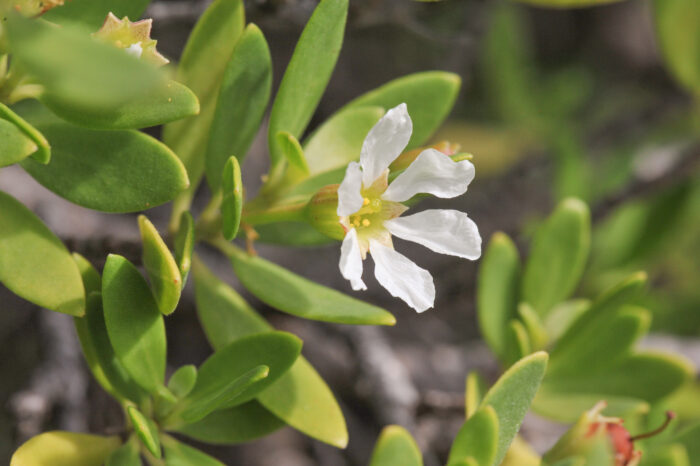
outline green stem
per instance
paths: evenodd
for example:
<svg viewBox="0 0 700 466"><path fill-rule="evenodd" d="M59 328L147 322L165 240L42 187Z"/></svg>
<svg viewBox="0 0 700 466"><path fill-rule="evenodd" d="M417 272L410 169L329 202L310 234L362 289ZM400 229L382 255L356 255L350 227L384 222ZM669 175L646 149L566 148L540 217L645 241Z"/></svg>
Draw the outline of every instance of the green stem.
<svg viewBox="0 0 700 466"><path fill-rule="evenodd" d="M242 216L242 222L246 223L252 226L280 222L287 222L291 221L302 222L305 220L304 215L304 211L308 202L305 200L303 201L282 205L260 210L247 210L244 205Z"/></svg>

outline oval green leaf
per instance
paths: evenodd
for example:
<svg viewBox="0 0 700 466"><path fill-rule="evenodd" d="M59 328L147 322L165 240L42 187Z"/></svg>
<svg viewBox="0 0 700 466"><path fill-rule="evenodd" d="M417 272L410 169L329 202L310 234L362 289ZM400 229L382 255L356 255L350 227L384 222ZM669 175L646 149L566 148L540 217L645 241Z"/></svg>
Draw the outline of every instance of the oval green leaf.
<svg viewBox="0 0 700 466"><path fill-rule="evenodd" d="M30 439L17 449L10 460L10 466L93 466L102 464L109 456L115 450L121 445L121 439L117 436L102 436L59 431L52 431L41 434Z"/></svg>
<svg viewBox="0 0 700 466"><path fill-rule="evenodd" d="M334 396L325 382L306 359L300 356L291 368L275 383L259 395L258 400L270 411L293 427L309 436L343 449L348 443L348 433L342 412ZM194 261L197 312L204 331L213 347L218 349L237 339L247 335L272 330L271 326L232 289L208 271L200 261Z"/></svg>
<svg viewBox="0 0 700 466"><path fill-rule="evenodd" d="M221 173L230 155L234 154L243 160L261 124L270 97L272 81L272 63L267 43L260 29L253 24L249 24L237 42L222 78L206 150L206 170L207 180L212 191L216 192L221 184Z"/></svg>
<svg viewBox="0 0 700 466"><path fill-rule="evenodd" d="M94 129L133 129L150 127L170 122L199 113L199 102L193 92L185 86L174 81L169 81L158 85L142 95L138 95L116 105L108 106L95 110L86 111L83 107L74 105L72 101L55 100L49 94L40 100L57 115L66 120L78 125Z"/></svg>
<svg viewBox="0 0 700 466"><path fill-rule="evenodd" d="M174 311L179 301L182 287L182 280L179 268L170 251L155 227L144 215L139 215L138 220L143 247L142 259L151 285L156 302L161 313L168 315Z"/></svg>
<svg viewBox="0 0 700 466"><path fill-rule="evenodd" d="M413 132L406 150L412 149L425 143L428 139L438 128L449 114L457 97L461 84L461 78L456 74L438 71L416 73L393 80L353 100L338 112L342 112L351 108L373 106L389 109L406 102L413 124Z"/></svg>
<svg viewBox="0 0 700 466"><path fill-rule="evenodd" d="M174 239L174 246L175 258L179 268L182 280L182 287L184 288L189 274L195 242L194 221L190 211L184 211L181 216L178 229Z"/></svg>
<svg viewBox="0 0 700 466"><path fill-rule="evenodd" d="M547 365L548 355L543 352L537 352L522 359L509 368L490 389L482 401L482 406L492 406L498 417L498 447L494 464L500 464L519 429L544 376Z"/></svg>
<svg viewBox="0 0 700 466"><path fill-rule="evenodd" d="M298 140L291 134L285 131L277 133L277 142L281 152L291 167L304 176L308 175L310 170L302 148Z"/></svg>
<svg viewBox="0 0 700 466"><path fill-rule="evenodd" d="M104 268L102 284L105 322L108 334L116 355L129 373L140 386L152 393L163 385L166 361L166 342L164 321L147 283L134 266L127 260L121 256L109 254Z"/></svg>
<svg viewBox="0 0 700 466"><path fill-rule="evenodd" d="M477 303L478 321L482 334L492 350L502 361L505 356L508 344L508 324L516 315L520 275L520 258L517 249L512 241L506 234L498 232L492 236L480 266L478 278Z"/></svg>
<svg viewBox="0 0 700 466"><path fill-rule="evenodd" d="M37 150L36 144L28 138L13 124L6 120L0 119L0 167L12 165L19 162L33 153Z"/></svg>
<svg viewBox="0 0 700 466"><path fill-rule="evenodd" d="M108 212L133 212L151 208L171 200L188 186L189 181L182 165L170 149L152 137L137 131L98 131L77 127L52 116L44 109L35 104L22 106L23 113L45 135L52 145L53 158L50 164L42 165L29 159L22 162L23 168L40 183L60 196L76 204L93 209Z"/></svg>
<svg viewBox="0 0 700 466"><path fill-rule="evenodd" d="M653 9L657 36L661 50L668 66L677 81L697 95L700 94L700 33L696 26L700 20L700 6L697 2L685 0L654 0Z"/></svg>
<svg viewBox="0 0 700 466"><path fill-rule="evenodd" d="M5 120L11 123L29 139L35 143L36 147L34 152L30 154L37 162L45 164L50 161L51 154L50 145L44 136L35 128L5 105L0 102L0 119Z"/></svg>
<svg viewBox="0 0 700 466"><path fill-rule="evenodd" d="M198 450L178 441L172 437L167 435L163 435L162 442L165 459L165 466L226 466L214 458Z"/></svg>
<svg viewBox="0 0 700 466"><path fill-rule="evenodd" d="M151 454L160 459L162 454L161 451L158 430L154 422L145 416L134 406L128 406L126 409L127 414L136 433L141 442Z"/></svg>
<svg viewBox="0 0 700 466"><path fill-rule="evenodd" d="M22 204L8 194L0 192L0 281L10 290L19 296L39 306L74 316L82 316L85 312L85 293L79 269L68 251L58 238L45 226L41 220Z"/></svg>
<svg viewBox="0 0 700 466"><path fill-rule="evenodd" d="M533 240L529 257L523 273L521 301L529 303L541 317L545 317L555 305L564 300L573 292L579 281L588 257L590 244L590 215L588 207L579 199L569 198L561 202L550 216L537 231Z"/></svg>
<svg viewBox="0 0 700 466"><path fill-rule="evenodd" d="M423 466L422 454L410 433L400 426L392 425L384 428L381 433L374 448L370 461L369 466Z"/></svg>
<svg viewBox="0 0 700 466"><path fill-rule="evenodd" d="M309 122L318 104L330 78L342 46L348 7L348 0L322 0L316 8L303 31L280 84L270 115L268 143L270 147L271 166L273 170L284 158L275 136L281 131L285 131L297 138L301 137Z"/></svg>
<svg viewBox="0 0 700 466"><path fill-rule="evenodd" d="M496 455L498 440L498 418L496 412L492 407L487 405L480 409L466 421L459 431L451 447L448 459L448 466L451 466L470 457L480 466L492 466Z"/></svg>
<svg viewBox="0 0 700 466"><path fill-rule="evenodd" d="M190 393L196 383L197 377L197 368L193 365L186 365L181 367L173 373L168 382L167 387L176 397L181 398Z"/></svg>
<svg viewBox="0 0 700 466"><path fill-rule="evenodd" d="M223 169L222 183L223 197L221 206L222 222L222 233L227 240L233 240L237 235L240 225L243 203L243 186L240 167L238 160L235 156L231 156L226 163Z"/></svg>

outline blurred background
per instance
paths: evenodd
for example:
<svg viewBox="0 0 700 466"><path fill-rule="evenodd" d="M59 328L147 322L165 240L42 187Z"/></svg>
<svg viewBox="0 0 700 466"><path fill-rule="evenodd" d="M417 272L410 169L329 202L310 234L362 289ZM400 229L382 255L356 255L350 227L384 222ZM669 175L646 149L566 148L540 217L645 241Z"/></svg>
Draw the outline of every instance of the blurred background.
<svg viewBox="0 0 700 466"><path fill-rule="evenodd" d="M419 70L447 70L461 75L463 87L450 119L433 139L460 143L463 152L473 153L477 176L466 195L456 200L422 203L465 211L477 222L484 242L499 229L516 239L524 255L534 227L563 197L577 196L590 204L594 222L593 251L577 296L592 297L632 271L647 270L652 287L642 304L653 312L653 332L643 346L680 351L700 367L700 151L697 145L700 123L697 102L671 77L659 49L649 1L632 0L586 9L550 10L505 1L449 0L433 4L398 0L352 0L343 52L314 122L321 122L347 101L394 78ZM388 423L400 423L413 432L430 466L440 463L463 419L462 399L466 372L477 369L494 381L500 369L479 336L474 309L477 263L444 256L399 241L397 247L434 275L437 289L436 308L419 316L369 278L368 291L354 295L389 309L399 320L394 328L355 328L301 320L273 311L243 292L275 326L298 334L305 341L304 352L335 392L348 422L351 443L344 452L309 439L288 428L249 444L227 448L202 447L229 465L365 465L379 430ZM12 451L30 436L51 429L104 432L117 429L121 422L120 407L93 382L84 363L70 317L38 309L0 287L0 463L8 462ZM53 195L15 166L0 171L0 186L34 210L65 243L100 267L110 251L139 260L137 216L102 214L75 206ZM248 20L260 25L271 47L277 85L302 28L317 3L313 0L256 0L245 3ZM154 0L146 16L154 18L154 34L161 52L175 62L193 25L208 1ZM263 256L321 283L353 293L337 271L339 245L312 249L293 249L259 244L256 249ZM169 369L203 361L211 351L197 323L190 283L177 312L167 319ZM530 415L522 433L540 451L550 447L563 427ZM266 146L262 131L242 169L247 187L255 186L266 169ZM226 260L203 248L200 252L217 273L240 290ZM168 206L150 210L148 216L164 232L170 211ZM209 195L200 192L201 205Z"/></svg>

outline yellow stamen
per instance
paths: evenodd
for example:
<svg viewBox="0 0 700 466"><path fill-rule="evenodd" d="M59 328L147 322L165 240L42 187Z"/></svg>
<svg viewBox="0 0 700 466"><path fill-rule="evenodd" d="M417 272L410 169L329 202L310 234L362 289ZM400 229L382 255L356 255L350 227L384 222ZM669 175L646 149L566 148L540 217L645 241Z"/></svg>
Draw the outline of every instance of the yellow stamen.
<svg viewBox="0 0 700 466"><path fill-rule="evenodd" d="M359 219L355 219L353 222L353 226L354 225L357 227L361 226L360 225L360 221Z"/></svg>
<svg viewBox="0 0 700 466"><path fill-rule="evenodd" d="M370 200L369 199L365 197L364 199L363 197L363 205L366 206L370 204Z"/></svg>
<svg viewBox="0 0 700 466"><path fill-rule="evenodd" d="M362 225L365 227L369 226L371 222L370 221L369 219L363 219L362 221Z"/></svg>

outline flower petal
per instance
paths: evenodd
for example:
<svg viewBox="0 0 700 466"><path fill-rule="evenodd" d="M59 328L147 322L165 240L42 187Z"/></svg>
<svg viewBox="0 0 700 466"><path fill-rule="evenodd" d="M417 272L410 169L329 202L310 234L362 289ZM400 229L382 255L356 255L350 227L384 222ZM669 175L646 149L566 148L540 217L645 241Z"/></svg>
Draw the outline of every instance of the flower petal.
<svg viewBox="0 0 700 466"><path fill-rule="evenodd" d="M340 217L353 214L359 210L363 204L363 197L361 193L362 181L362 170L360 166L357 162L350 162L347 168L345 176L338 189L338 204L337 213Z"/></svg>
<svg viewBox="0 0 700 466"><path fill-rule="evenodd" d="M341 250L341 255L339 265L340 271L343 277L351 282L352 290L366 290L367 288L362 279L363 267L359 242L357 236L357 231L353 228L348 231L342 243Z"/></svg>
<svg viewBox="0 0 700 466"><path fill-rule="evenodd" d="M421 244L438 253L452 255L472 260L478 259L481 255L481 238L476 225L465 213L454 210L435 209L423 211L409 216L397 218L385 221L384 225L394 236Z"/></svg>
<svg viewBox="0 0 700 466"><path fill-rule="evenodd" d="M404 256L393 249L382 245L374 240L370 240L370 251L375 263L375 275L380 284L389 291L392 296L399 297L418 312L422 312L434 306L435 289L432 277L428 271L421 268Z"/></svg>
<svg viewBox="0 0 700 466"><path fill-rule="evenodd" d="M428 193L441 198L451 198L463 194L474 177L475 169L472 163L466 160L455 163L450 157L435 149L427 149L420 154L410 166L393 181L383 195L383 199L398 202L406 201L418 193Z"/></svg>
<svg viewBox="0 0 700 466"><path fill-rule="evenodd" d="M360 161L363 171L363 186L368 187L378 178L401 153L408 143L412 132L412 122L408 113L406 104L402 103L388 111L374 126L369 132L364 141L361 152Z"/></svg>

